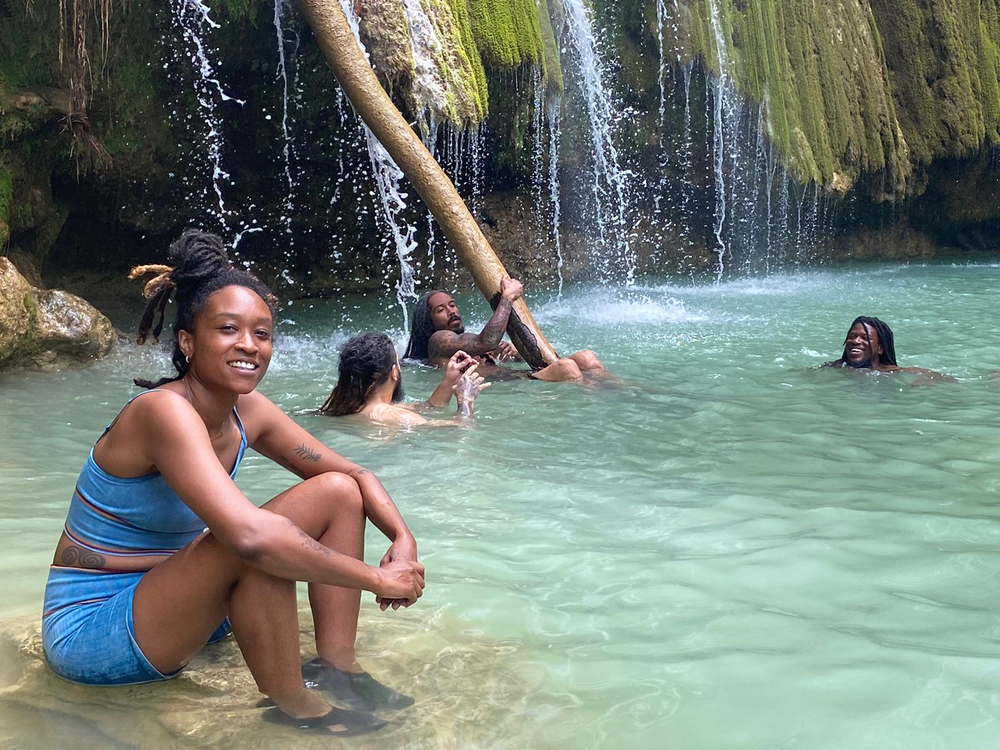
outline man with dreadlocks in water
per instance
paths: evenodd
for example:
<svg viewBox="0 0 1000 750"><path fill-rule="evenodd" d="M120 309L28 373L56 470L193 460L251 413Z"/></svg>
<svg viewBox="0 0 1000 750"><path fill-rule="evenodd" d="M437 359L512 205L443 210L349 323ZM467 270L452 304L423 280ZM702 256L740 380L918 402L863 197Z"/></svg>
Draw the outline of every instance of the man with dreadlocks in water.
<svg viewBox="0 0 1000 750"><path fill-rule="evenodd" d="M414 604L424 589L424 567L417 562L417 544L385 488L370 471L338 455L306 431L256 389L271 361L276 299L255 276L231 265L220 237L189 229L169 249L170 266L141 268L160 273L145 289L150 302L139 329L143 340L173 294L177 304L173 361L178 376L136 383L149 389L132 398L96 442L78 479L47 582L42 623L43 649L53 672L69 681L94 685L126 685L164 680L176 675L208 643L233 632L255 682L272 704L263 717L276 723L338 736L361 734L385 725L369 711L404 708L414 701L375 681L354 659L361 590L372 591L383 610ZM281 465L303 480L258 508L233 481L248 447ZM318 658L301 665L296 581L308 582ZM364 564L365 530L368 519L392 541L378 567ZM345 708L333 708L324 695Z"/></svg>
<svg viewBox="0 0 1000 750"><path fill-rule="evenodd" d="M396 349L388 335L381 332L366 332L352 337L344 346L340 354L338 381L331 394L320 409L320 413L329 416L362 415L376 422L406 426L431 425L456 425L473 416L474 401L480 392L490 386L477 371L478 365L472 357L463 351L456 352L449 360L440 384L426 401L413 404L403 404L402 374ZM453 394L457 397L458 407L455 420L428 420L415 410L425 408L442 408L449 404Z"/></svg>
<svg viewBox="0 0 1000 750"><path fill-rule="evenodd" d="M845 339L843 353L839 359L826 363L821 367L848 368L885 373L913 373L935 380L954 380L949 376L922 368L898 366L895 353L893 332L885 322L875 317L859 316L853 321Z"/></svg>
<svg viewBox="0 0 1000 750"><path fill-rule="evenodd" d="M604 371L604 366L591 350L581 350L534 372L514 371L498 366L500 362L520 360L514 346L502 340L512 309L512 303L522 295L522 284L516 280L505 277L501 282L501 295L493 315L480 333L466 332L457 306L452 296L442 290L434 290L423 295L414 308L413 329L403 358L425 361L442 368L457 351L464 351L474 356L481 363L480 372L487 377L507 378L525 375L542 381L580 381L587 372L595 373Z"/></svg>

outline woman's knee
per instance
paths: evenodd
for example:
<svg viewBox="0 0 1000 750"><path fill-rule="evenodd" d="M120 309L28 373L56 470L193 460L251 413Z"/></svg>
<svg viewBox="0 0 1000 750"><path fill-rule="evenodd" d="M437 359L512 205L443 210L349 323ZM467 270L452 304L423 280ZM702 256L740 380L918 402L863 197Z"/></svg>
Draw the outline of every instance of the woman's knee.
<svg viewBox="0 0 1000 750"><path fill-rule="evenodd" d="M339 510L363 512L364 504L360 488L356 480L348 475L340 472L326 472L306 481L317 485L318 491L323 500L336 506Z"/></svg>

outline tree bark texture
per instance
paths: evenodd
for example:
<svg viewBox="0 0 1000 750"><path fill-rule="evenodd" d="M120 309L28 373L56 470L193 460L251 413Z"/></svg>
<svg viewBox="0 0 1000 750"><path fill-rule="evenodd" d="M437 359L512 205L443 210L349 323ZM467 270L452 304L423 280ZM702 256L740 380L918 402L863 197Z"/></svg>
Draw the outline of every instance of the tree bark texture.
<svg viewBox="0 0 1000 750"><path fill-rule="evenodd" d="M471 273L478 289L491 302L499 293L501 280L508 274L449 178L410 127L381 86L358 44L338 0L299 0L300 5L318 43L346 95L363 120L383 145L415 188L436 219L464 265ZM524 301L519 299L514 304L507 330L512 342L526 362L534 369L540 369L557 360L558 356L538 327Z"/></svg>

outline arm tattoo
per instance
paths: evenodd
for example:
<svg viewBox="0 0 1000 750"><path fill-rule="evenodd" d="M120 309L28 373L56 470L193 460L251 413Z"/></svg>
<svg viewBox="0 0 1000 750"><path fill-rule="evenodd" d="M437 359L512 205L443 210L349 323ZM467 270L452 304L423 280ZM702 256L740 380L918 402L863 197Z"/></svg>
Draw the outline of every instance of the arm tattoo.
<svg viewBox="0 0 1000 750"><path fill-rule="evenodd" d="M300 458L316 462L320 461L321 454L311 449L302 442L294 451Z"/></svg>
<svg viewBox="0 0 1000 750"><path fill-rule="evenodd" d="M70 545L64 549L60 556L60 562L65 566L85 568L103 568L106 561L104 557L94 552L78 547L74 545Z"/></svg>
<svg viewBox="0 0 1000 750"><path fill-rule="evenodd" d="M479 335L480 346L487 352L495 349L502 339L507 326L508 320L512 309L511 302L505 298L501 297L492 316L482 331Z"/></svg>
<svg viewBox="0 0 1000 750"><path fill-rule="evenodd" d="M492 316L479 334L471 333L458 334L440 331L432 335L428 343L428 354L430 359L446 359L461 350L473 355L484 355L494 350L503 338L512 309L511 303L502 296Z"/></svg>
<svg viewBox="0 0 1000 750"><path fill-rule="evenodd" d="M306 546L315 551L323 553L329 557L331 554L331 550L307 534L290 519L286 519L286 521L298 534Z"/></svg>

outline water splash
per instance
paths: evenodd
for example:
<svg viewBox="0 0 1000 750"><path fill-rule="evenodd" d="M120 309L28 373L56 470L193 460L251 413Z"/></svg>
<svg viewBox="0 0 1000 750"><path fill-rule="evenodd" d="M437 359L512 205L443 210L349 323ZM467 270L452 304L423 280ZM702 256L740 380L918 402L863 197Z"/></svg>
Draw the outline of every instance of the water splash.
<svg viewBox="0 0 1000 750"><path fill-rule="evenodd" d="M230 174L223 169L222 160L224 142L222 128L223 119L218 110L223 103L234 102L242 106L245 102L230 96L225 93L219 80L209 47L205 40L219 25L210 18L210 7L200 0L171 0L171 21L182 42L177 57L183 54L191 65L194 73L193 86L204 126L207 130L202 137L204 141L211 172L211 200L207 190L203 191L201 197L209 202L200 207L216 222L220 230L227 234L229 229L228 214L223 194L224 185L230 180Z"/></svg>

